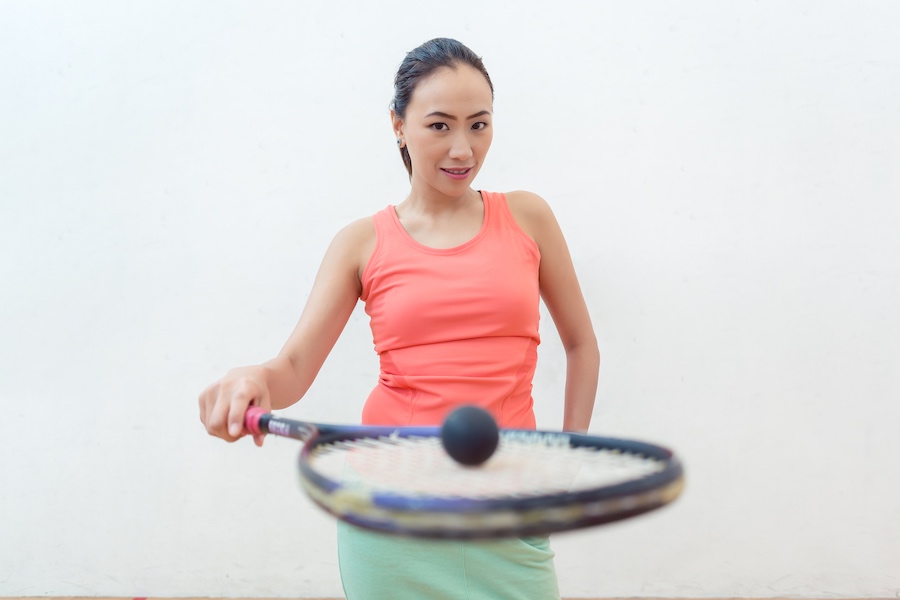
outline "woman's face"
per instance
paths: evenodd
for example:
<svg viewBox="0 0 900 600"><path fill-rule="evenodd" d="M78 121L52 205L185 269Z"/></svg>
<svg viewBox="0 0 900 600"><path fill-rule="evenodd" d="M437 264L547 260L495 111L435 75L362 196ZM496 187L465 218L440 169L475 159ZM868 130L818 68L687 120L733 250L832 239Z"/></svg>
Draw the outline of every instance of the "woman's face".
<svg viewBox="0 0 900 600"><path fill-rule="evenodd" d="M413 168L412 179L413 186L423 186L448 196L461 196L468 190L482 165L492 141L491 111L492 107L492 92L486 79L478 70L467 65L457 65L455 69L441 68L417 84L407 108L405 118L401 119L392 113L395 132L408 149Z"/></svg>

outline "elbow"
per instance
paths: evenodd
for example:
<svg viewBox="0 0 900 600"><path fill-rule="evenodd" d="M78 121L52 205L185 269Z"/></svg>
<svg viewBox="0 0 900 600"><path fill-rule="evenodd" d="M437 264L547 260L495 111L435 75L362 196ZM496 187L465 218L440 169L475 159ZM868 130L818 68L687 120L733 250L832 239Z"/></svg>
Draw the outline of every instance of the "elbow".
<svg viewBox="0 0 900 600"><path fill-rule="evenodd" d="M590 361L595 362L599 367L600 357L600 353L598 341L594 333L591 331L588 335L580 336L578 339L572 340L568 343L564 343L564 350L568 356L577 356Z"/></svg>

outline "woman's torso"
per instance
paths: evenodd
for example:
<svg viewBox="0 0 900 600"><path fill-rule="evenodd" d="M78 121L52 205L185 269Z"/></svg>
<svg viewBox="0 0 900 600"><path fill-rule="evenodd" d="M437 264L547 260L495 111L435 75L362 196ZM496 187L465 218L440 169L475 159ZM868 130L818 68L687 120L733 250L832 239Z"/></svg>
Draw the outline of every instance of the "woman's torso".
<svg viewBox="0 0 900 600"><path fill-rule="evenodd" d="M431 248L416 241L405 230L392 206L374 214L375 244L361 277L362 293L381 365L379 383L369 396L363 412L364 424L412 425L439 424L450 409L461 404L477 404L489 410L503 427L534 428L531 388L537 354L540 292L538 278L540 255L536 244L517 224L503 194L482 192L484 215L480 231L469 241L451 248Z"/></svg>

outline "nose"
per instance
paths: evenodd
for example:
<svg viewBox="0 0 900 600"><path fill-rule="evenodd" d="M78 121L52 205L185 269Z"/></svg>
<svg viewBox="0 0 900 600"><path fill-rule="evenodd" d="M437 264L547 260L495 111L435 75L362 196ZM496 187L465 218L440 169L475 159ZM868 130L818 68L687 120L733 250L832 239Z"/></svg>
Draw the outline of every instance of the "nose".
<svg viewBox="0 0 900 600"><path fill-rule="evenodd" d="M461 132L454 136L452 140L449 155L450 159L461 161L466 161L473 155L472 146L466 134Z"/></svg>

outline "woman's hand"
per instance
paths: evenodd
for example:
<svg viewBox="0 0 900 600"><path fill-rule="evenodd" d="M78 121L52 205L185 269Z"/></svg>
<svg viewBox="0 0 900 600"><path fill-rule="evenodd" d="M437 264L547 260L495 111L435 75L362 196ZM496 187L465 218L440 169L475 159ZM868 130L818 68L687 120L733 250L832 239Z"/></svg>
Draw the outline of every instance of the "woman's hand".
<svg viewBox="0 0 900 600"><path fill-rule="evenodd" d="M223 439L229 442L234 442L247 434L244 428L244 416L248 406L253 405L268 411L272 410L266 377L267 369L261 365L233 369L222 378L205 389L199 396L200 418L209 434ZM254 440L257 446L262 446L264 435L254 435Z"/></svg>

